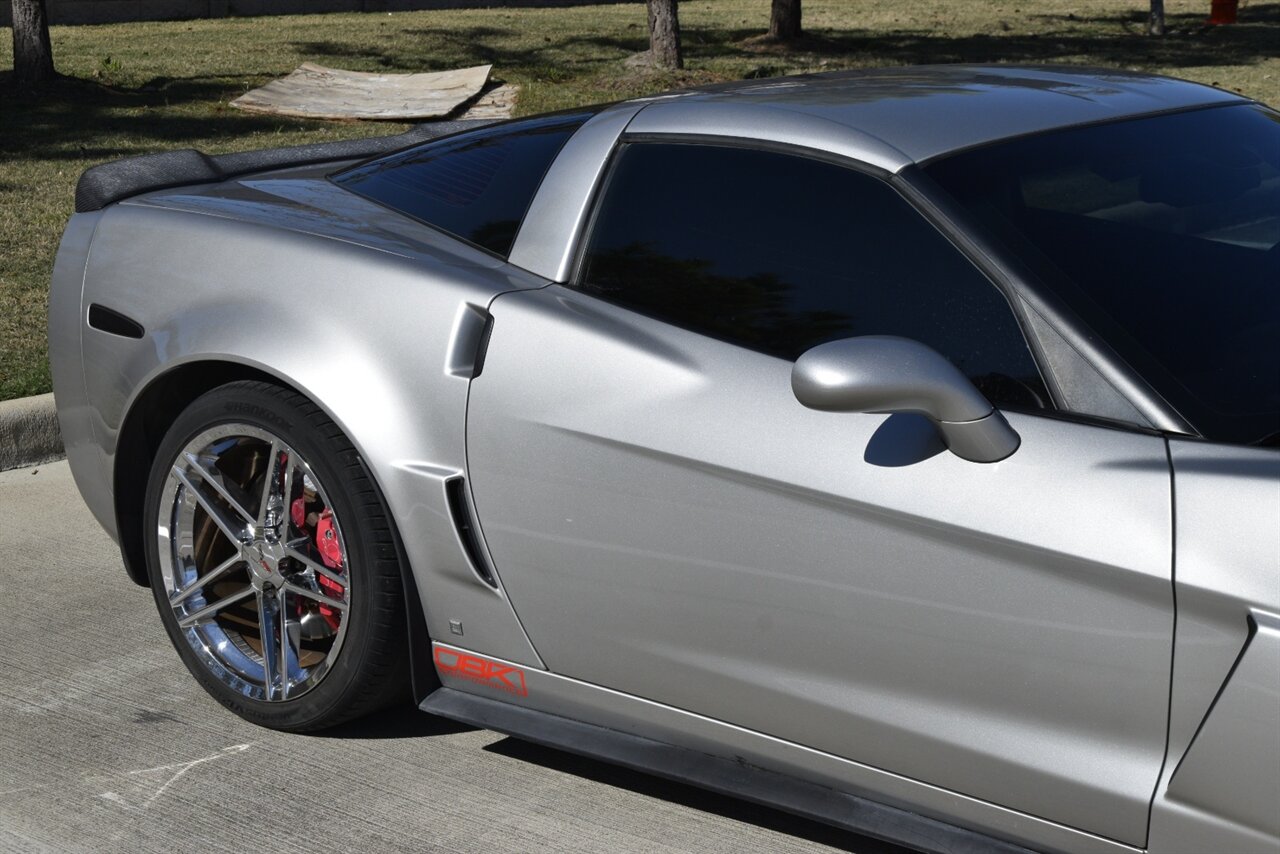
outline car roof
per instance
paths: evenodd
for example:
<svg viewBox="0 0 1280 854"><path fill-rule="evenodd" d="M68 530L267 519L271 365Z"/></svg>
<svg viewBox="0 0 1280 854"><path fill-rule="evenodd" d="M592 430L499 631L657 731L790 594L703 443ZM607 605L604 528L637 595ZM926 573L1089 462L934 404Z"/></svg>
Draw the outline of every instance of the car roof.
<svg viewBox="0 0 1280 854"><path fill-rule="evenodd" d="M1220 104L1249 102L1245 97L1204 85L1161 76L1119 70L1065 66L941 65L857 70L718 84L644 99L653 102L628 126L628 133L691 133L759 138L829 150L854 157L892 171L945 154L1007 138L1071 126Z"/></svg>

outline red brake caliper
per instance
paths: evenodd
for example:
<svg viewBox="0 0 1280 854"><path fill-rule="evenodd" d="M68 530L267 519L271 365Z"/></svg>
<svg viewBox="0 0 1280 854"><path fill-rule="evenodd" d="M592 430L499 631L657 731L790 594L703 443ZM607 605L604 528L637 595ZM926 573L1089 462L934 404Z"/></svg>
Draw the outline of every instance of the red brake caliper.
<svg viewBox="0 0 1280 854"><path fill-rule="evenodd" d="M331 509L325 509L318 517L315 532L315 541L322 560L327 568L340 572L342 569L342 554ZM290 509L293 523L299 530L307 531L306 520L306 500L305 495L293 501ZM333 630L337 631L340 621L340 613L329 605L319 604L317 610ZM344 586L324 576L317 576L317 580L323 590L336 598L342 598L344 594Z"/></svg>

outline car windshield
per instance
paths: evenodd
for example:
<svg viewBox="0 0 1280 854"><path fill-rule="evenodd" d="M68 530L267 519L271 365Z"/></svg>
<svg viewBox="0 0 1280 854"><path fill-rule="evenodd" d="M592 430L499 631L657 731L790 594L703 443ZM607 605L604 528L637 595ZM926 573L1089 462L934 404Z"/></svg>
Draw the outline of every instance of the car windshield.
<svg viewBox="0 0 1280 854"><path fill-rule="evenodd" d="M1280 113L1249 103L1050 132L956 154L927 165L925 171L1119 352L1204 438L1224 442L1273 445L1280 442Z"/></svg>

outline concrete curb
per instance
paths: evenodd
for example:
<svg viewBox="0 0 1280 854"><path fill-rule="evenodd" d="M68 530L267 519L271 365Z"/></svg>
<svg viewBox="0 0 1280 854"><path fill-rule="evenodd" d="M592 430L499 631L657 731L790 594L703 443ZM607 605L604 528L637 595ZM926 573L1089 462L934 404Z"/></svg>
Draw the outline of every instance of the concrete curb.
<svg viewBox="0 0 1280 854"><path fill-rule="evenodd" d="M56 414L53 393L43 395L0 402L0 471L31 466L57 459L65 455Z"/></svg>

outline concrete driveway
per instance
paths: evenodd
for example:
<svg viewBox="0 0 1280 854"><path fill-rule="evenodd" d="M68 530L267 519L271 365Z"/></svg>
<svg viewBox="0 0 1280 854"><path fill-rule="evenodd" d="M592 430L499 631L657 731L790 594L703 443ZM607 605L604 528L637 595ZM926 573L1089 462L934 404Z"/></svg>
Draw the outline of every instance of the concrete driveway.
<svg viewBox="0 0 1280 854"><path fill-rule="evenodd" d="M0 473L0 851L331 851L438 850L468 852L806 852L840 850L884 854L901 850L750 804L433 718L412 709L391 711L321 736L288 735L250 726L207 698L184 668L162 629L149 593L126 580L116 548L81 503L65 461L40 467Z"/></svg>

